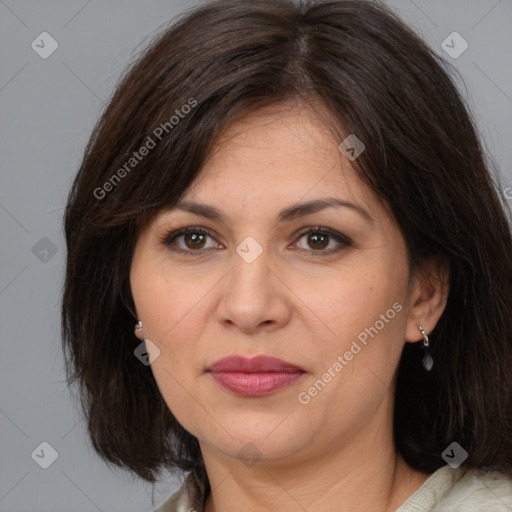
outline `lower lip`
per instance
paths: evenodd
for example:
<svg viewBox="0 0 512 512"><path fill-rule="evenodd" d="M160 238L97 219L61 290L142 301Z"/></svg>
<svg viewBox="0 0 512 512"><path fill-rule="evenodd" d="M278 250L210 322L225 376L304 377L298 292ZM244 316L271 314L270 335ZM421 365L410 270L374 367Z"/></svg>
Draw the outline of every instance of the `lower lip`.
<svg viewBox="0 0 512 512"><path fill-rule="evenodd" d="M236 372L209 372L216 382L226 389L234 393L242 396L251 397L265 396L294 383L304 374L298 371L296 372L266 372L258 373Z"/></svg>

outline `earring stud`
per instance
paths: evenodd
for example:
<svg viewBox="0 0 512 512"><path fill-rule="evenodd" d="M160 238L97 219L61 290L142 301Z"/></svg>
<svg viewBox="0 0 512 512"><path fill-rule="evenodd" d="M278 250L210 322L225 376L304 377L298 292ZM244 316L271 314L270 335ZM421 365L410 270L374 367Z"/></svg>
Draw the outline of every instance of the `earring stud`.
<svg viewBox="0 0 512 512"><path fill-rule="evenodd" d="M138 321L135 326L135 333L140 332L142 332L142 322L140 321Z"/></svg>

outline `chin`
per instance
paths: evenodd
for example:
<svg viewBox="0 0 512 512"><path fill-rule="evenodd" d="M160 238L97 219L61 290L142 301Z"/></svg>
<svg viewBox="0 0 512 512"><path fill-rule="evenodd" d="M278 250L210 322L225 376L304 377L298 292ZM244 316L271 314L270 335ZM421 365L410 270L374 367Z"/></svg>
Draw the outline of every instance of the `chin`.
<svg viewBox="0 0 512 512"><path fill-rule="evenodd" d="M209 445L228 456L243 460L248 459L250 464L263 459L268 462L286 460L292 458L312 444L311 440L305 435L304 429L298 429L294 426L282 427L286 420L279 425L279 421L272 425L267 421L242 423L238 423L236 430L224 425L229 434L222 429L222 435L214 438L199 434L201 438L206 440Z"/></svg>

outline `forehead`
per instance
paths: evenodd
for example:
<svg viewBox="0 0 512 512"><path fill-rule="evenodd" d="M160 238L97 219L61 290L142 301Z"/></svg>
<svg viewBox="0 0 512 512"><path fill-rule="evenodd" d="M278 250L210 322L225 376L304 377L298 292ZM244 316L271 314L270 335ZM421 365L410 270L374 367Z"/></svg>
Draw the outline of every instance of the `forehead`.
<svg viewBox="0 0 512 512"><path fill-rule="evenodd" d="M370 200L375 198L374 194L360 179L348 160L343 156L338 147L341 141L329 127L328 121L310 107L285 104L278 104L249 113L229 125L216 140L201 171L185 197L194 194L211 197L221 194L225 197L231 190L248 198L263 194L266 200L270 197L277 201L304 198L305 200L320 196L342 194L344 199L355 199Z"/></svg>

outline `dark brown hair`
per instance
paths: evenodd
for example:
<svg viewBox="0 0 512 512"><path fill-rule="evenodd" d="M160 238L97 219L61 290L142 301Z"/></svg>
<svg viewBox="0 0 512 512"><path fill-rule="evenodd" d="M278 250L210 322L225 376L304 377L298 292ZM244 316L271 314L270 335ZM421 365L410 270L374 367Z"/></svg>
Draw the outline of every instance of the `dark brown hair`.
<svg viewBox="0 0 512 512"><path fill-rule="evenodd" d="M65 231L68 253L62 307L63 344L69 384L78 381L81 401L93 446L102 457L154 483L161 468L188 470L197 504L204 502L209 486L197 439L182 428L164 402L149 367L142 364L132 353L139 343L133 333L135 316L129 281L131 259L138 234L156 214L176 203L195 179L220 131L236 118L252 110L290 100L322 105L336 123L341 138L352 132L367 146L353 167L388 208L405 238L412 269L420 269L430 257L441 257L450 263L450 289L446 309L430 337L435 366L430 373L422 370L419 344L406 343L398 369L394 421L396 446L409 465L429 473L445 465L440 453L455 440L469 453L464 466L512 472L512 240L503 197L489 171L472 119L451 78L449 67L388 9L372 1L227 0L211 2L191 11L159 35L123 77L92 134L71 191L65 214ZM132 156L151 139L154 144L142 159Z"/></svg>

